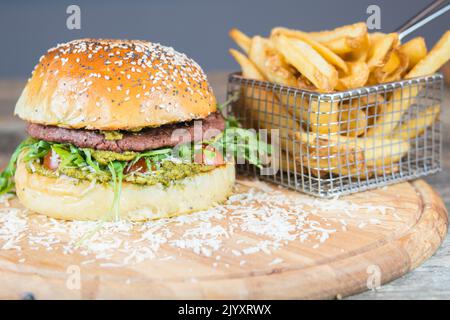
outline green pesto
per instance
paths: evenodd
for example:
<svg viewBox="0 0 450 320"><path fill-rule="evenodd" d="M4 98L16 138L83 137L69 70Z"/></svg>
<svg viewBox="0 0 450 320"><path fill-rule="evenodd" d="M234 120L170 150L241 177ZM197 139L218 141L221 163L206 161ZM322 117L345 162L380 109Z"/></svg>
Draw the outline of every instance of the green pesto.
<svg viewBox="0 0 450 320"><path fill-rule="evenodd" d="M125 175L123 180L130 183L146 185L154 185L159 183L164 186L168 186L175 181L180 180L206 172L209 172L215 168L211 166L202 165L194 163L176 163L169 161L163 161L158 169L148 174L137 173Z"/></svg>
<svg viewBox="0 0 450 320"><path fill-rule="evenodd" d="M119 140L123 139L123 133L122 133L118 131L101 131L101 132L104 136L106 140Z"/></svg>
<svg viewBox="0 0 450 320"><path fill-rule="evenodd" d="M59 169L55 171L50 170L46 168L41 164L37 162L33 162L32 166L28 163L26 166L27 171L30 173L37 173L44 176L51 177L55 178L62 174L76 179L83 180L87 180L91 181L95 180L99 182L104 183L111 181L111 176L109 172L92 172L88 170L82 170L78 168L64 167Z"/></svg>
<svg viewBox="0 0 450 320"><path fill-rule="evenodd" d="M150 126L148 127L139 127L133 128L126 130L129 132L135 133L139 133L141 131L148 128L153 128L156 126Z"/></svg>
<svg viewBox="0 0 450 320"><path fill-rule="evenodd" d="M158 169L147 174L139 173L124 174L124 181L127 182L140 185L155 185L159 183L164 186L168 186L177 180L179 180L213 170L214 166L209 166L192 163L176 163L169 161L163 161ZM49 177L56 177L61 174L77 179L91 181L95 180L101 183L106 183L111 181L111 175L108 171L102 172L92 172L88 170L81 170L78 168L61 168L56 171L50 171L35 161L32 166L28 164L26 167L30 173L34 172Z"/></svg>
<svg viewBox="0 0 450 320"><path fill-rule="evenodd" d="M117 152L98 150L90 149L90 151L92 156L99 164L106 165L112 161L130 161L135 159L139 154L140 153L130 151L126 151L122 153L115 153Z"/></svg>

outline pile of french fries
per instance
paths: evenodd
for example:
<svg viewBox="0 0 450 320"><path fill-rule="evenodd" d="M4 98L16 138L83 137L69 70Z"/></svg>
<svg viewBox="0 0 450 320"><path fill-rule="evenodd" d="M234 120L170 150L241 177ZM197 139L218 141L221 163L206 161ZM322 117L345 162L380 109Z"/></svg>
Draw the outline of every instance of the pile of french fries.
<svg viewBox="0 0 450 320"><path fill-rule="evenodd" d="M282 162L292 170L300 170L295 166L300 163L317 176L330 173L365 177L389 173L398 169L397 163L410 149L409 140L421 135L436 119L440 111L440 105L431 106L423 110L421 114L405 123L400 123L403 115L414 102L421 88L416 85L409 90L395 89L388 95L376 95L373 99L368 96L337 105L330 102L309 99L295 109L287 107L295 104L290 98L262 88L252 88L252 95L257 95L259 99L249 99L251 114L263 128L285 130L280 135L301 143L301 157L293 144L282 143ZM250 37L237 29L232 29L229 34L244 53L230 48L231 54L241 67L243 77L321 93L329 93L434 74L450 57L450 29L446 32L429 53L424 40L421 36L402 44L397 33L369 33L363 22L337 28L330 31L307 32L278 27L272 29L269 37L256 36ZM266 119L258 101L274 101L271 112L291 123L279 129ZM296 161L291 161L287 155L294 156Z"/></svg>

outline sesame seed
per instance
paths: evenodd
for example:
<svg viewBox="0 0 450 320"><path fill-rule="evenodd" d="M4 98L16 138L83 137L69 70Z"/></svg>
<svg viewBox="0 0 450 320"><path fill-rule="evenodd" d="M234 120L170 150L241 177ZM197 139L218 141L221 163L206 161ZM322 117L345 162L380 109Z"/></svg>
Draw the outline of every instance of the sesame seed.
<svg viewBox="0 0 450 320"><path fill-rule="evenodd" d="M190 97L192 101L208 99L212 101L211 91L207 83L206 75L197 63L182 53L178 52L172 48L156 43L141 41L115 40L89 39L82 39L60 44L47 51L52 54L53 59L60 59L63 66L69 62L69 56L75 55L74 60L79 64L83 60L81 67L85 70L98 71L97 67L90 60L97 54L96 59L103 61L103 65L113 65L104 68L101 73L84 71L75 79L86 88L93 85L93 81L85 80L97 78L101 81L114 79L120 83L115 88L119 91L128 87L137 87L138 91L135 95L138 99L142 95L147 96L156 91L166 94L176 95L183 94ZM42 77L48 72L57 73L57 69L47 71L49 63L45 54L39 60L43 68L38 77ZM173 90L178 86L186 86L186 90ZM137 77L132 76L132 72L142 74ZM107 92L112 92L111 87L106 87ZM79 94L87 91L83 89ZM131 91L127 90L126 95Z"/></svg>

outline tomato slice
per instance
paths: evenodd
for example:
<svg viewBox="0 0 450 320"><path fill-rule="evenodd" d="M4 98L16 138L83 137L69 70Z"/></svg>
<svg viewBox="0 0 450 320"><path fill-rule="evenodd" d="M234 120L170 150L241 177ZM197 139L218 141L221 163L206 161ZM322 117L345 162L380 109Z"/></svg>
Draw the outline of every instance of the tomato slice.
<svg viewBox="0 0 450 320"><path fill-rule="evenodd" d="M137 172L144 173L148 171L147 164L145 160L145 159L142 158L125 170L125 173Z"/></svg>
<svg viewBox="0 0 450 320"><path fill-rule="evenodd" d="M54 171L58 168L61 161L61 160L58 154L57 154L52 148L45 156L43 160L43 166L48 169Z"/></svg>
<svg viewBox="0 0 450 320"><path fill-rule="evenodd" d="M208 165L213 166L219 166L225 164L225 162L222 154L212 146L208 145L203 147L202 150L196 150L194 154L194 162L200 164Z"/></svg>
<svg viewBox="0 0 450 320"><path fill-rule="evenodd" d="M221 153L211 146L205 146L200 150L196 150L194 156L194 162L198 164L208 165L213 166L219 166L225 164L224 158ZM46 154L46 155L43 159L43 166L48 169L53 171L57 170L60 164L61 160L58 154L52 150ZM124 173L138 172L143 173L147 172L148 168L145 159L141 158L135 163L126 169ZM155 170L155 167L150 169Z"/></svg>

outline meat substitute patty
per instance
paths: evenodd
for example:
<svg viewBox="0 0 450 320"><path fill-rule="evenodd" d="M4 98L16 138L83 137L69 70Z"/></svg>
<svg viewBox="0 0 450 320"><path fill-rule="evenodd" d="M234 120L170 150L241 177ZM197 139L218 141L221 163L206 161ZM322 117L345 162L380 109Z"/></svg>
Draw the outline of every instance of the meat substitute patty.
<svg viewBox="0 0 450 320"><path fill-rule="evenodd" d="M123 132L123 138L119 140L106 140L104 135L97 131L74 129L69 129L32 123L28 123L26 130L31 137L42 140L63 143L70 143L82 148L90 148L100 150L106 150L115 152L134 151L140 152L165 147L173 147L181 142L206 140L212 138L225 129L225 122L222 116L219 112L214 112L204 119L162 126L155 128L147 128L137 133ZM171 134L178 129L185 129L186 136L180 137L173 139ZM200 127L201 122L201 135L199 129L194 136L194 128ZM194 125L194 121L199 123Z"/></svg>

